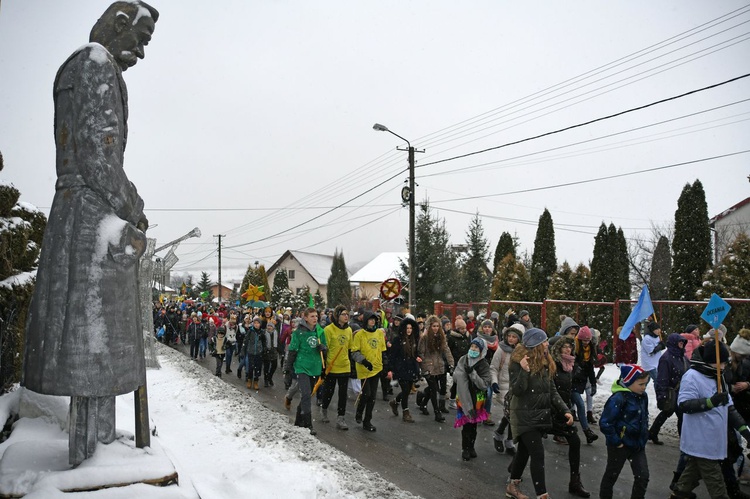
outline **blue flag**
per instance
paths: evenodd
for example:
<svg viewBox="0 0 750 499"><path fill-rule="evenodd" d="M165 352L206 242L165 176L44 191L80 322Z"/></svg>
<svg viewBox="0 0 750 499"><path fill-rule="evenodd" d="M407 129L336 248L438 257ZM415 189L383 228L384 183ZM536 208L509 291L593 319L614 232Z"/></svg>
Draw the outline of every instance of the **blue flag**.
<svg viewBox="0 0 750 499"><path fill-rule="evenodd" d="M620 340L626 340L635 326L635 324L654 314L654 311L647 285L644 285L641 291L638 301L630 314L623 327L619 336Z"/></svg>

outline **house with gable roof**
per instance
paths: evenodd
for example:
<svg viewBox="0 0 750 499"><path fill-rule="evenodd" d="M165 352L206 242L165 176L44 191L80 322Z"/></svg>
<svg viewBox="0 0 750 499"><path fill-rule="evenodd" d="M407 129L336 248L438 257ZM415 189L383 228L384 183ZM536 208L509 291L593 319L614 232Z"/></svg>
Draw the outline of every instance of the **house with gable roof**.
<svg viewBox="0 0 750 499"><path fill-rule="evenodd" d="M333 255L325 255L292 250L287 250L267 271L268 283L272 290L276 272L280 269L285 269L288 275L289 289L296 294L307 285L313 295L318 289L325 300L327 293L327 286L333 262Z"/></svg>
<svg viewBox="0 0 750 499"><path fill-rule="evenodd" d="M750 196L725 210L709 220L709 225L712 229L712 234L714 238L714 262L720 261L728 246L732 244L738 235L743 232L750 237Z"/></svg>
<svg viewBox="0 0 750 499"><path fill-rule="evenodd" d="M379 297L381 284L386 280L390 278L397 278L401 268L401 262L408 262L408 252L385 252L378 255L358 271L350 276L350 282L355 288L355 297L359 300L367 300Z"/></svg>

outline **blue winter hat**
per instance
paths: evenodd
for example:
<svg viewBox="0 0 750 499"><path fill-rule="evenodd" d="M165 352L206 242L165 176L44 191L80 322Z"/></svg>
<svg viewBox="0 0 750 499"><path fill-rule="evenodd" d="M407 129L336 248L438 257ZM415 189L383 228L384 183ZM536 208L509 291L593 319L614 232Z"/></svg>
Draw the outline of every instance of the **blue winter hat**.
<svg viewBox="0 0 750 499"><path fill-rule="evenodd" d="M547 334L542 330L538 328L531 328L526 331L523 335L522 341L524 346L529 349L537 346L548 340Z"/></svg>
<svg viewBox="0 0 750 499"><path fill-rule="evenodd" d="M480 351L480 353L485 351L486 345L485 341L481 338L477 337L478 338L474 338L471 342L471 344L477 345Z"/></svg>
<svg viewBox="0 0 750 499"><path fill-rule="evenodd" d="M620 376L620 383L625 387L629 387L645 372L643 368L637 365L633 364L624 364L620 366L621 375Z"/></svg>

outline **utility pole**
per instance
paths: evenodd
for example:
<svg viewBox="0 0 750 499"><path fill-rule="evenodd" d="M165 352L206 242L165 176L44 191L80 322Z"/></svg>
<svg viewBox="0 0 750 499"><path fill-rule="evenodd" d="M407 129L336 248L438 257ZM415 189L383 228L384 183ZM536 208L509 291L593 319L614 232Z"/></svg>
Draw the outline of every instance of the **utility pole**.
<svg viewBox="0 0 750 499"><path fill-rule="evenodd" d="M408 148L396 148L400 151L408 151L409 175L409 187L402 189L401 196L404 203L409 202L409 260L408 264L409 268L409 308L412 314L416 314L416 284L414 272L415 266L415 152L425 153L425 150L417 150L412 146L408 140L392 131L382 124L377 123L372 127L376 131L385 131L403 140L407 143Z"/></svg>
<svg viewBox="0 0 750 499"><path fill-rule="evenodd" d="M221 254L222 242L222 238L227 236L219 234L214 236L218 238L218 303L221 304L222 300L222 291L221 262Z"/></svg>

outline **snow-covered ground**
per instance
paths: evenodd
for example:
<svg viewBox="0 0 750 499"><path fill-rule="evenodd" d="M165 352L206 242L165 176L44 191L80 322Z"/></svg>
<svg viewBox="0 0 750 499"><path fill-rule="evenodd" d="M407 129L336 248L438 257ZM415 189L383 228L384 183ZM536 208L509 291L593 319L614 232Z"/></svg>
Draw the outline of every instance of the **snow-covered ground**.
<svg viewBox="0 0 750 499"><path fill-rule="evenodd" d="M181 499L185 498L224 499L253 497L264 498L283 494L284 499L305 498L377 497L412 498L412 494L402 490L336 449L320 441L306 430L292 426L286 416L265 408L257 401L223 381L174 350L157 343L161 370L148 370L148 395L150 415L157 434L152 440L153 447L169 456L179 475L179 485L158 487L142 484L74 494L86 498ZM0 417L4 422L10 413L17 413L20 401L24 406L35 406L39 419L23 418L15 423L12 437L0 445L0 457L12 443L18 443L17 429L21 435L59 439L68 437L62 432L67 414L67 398L40 396L19 389L0 398ZM98 477L111 473L114 480L123 467L137 468L139 464L133 462L132 453L141 450L131 449L131 455L121 457L122 449L134 432L132 395L117 397L118 431L124 438L106 446L100 444L93 459L106 458L108 467L95 468ZM39 485L26 497L33 499L68 498L52 486L48 480L46 485ZM79 475L85 475L79 467Z"/></svg>

